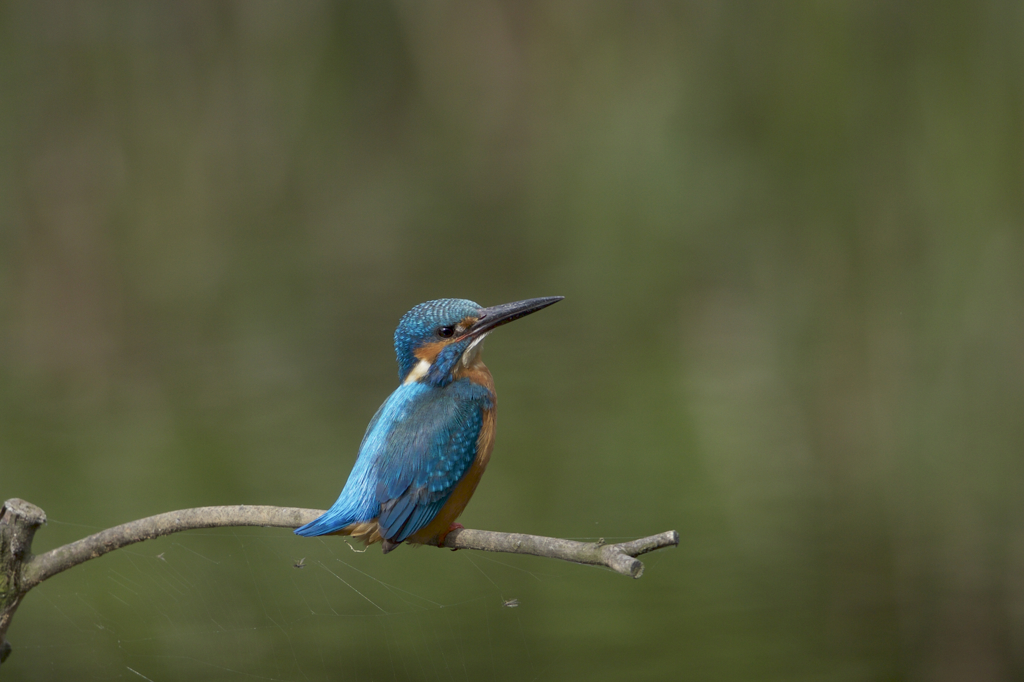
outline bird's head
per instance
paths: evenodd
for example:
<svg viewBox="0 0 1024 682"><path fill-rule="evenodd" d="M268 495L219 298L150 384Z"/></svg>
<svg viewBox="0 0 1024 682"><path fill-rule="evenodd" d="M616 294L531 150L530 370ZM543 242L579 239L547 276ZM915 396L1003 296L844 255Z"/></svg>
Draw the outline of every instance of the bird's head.
<svg viewBox="0 0 1024 682"><path fill-rule="evenodd" d="M403 383L422 381L438 386L445 386L453 380L459 367L469 367L477 359L484 337L496 327L537 311L563 299L559 296L532 299L485 308L471 301L462 299L439 299L419 304L403 316L395 332L395 347L399 368L399 376Z"/></svg>

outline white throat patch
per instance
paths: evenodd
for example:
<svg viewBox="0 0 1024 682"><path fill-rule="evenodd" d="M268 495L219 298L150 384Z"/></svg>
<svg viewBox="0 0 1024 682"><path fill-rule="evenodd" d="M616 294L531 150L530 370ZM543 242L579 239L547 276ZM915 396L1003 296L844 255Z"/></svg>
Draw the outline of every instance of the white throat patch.
<svg viewBox="0 0 1024 682"><path fill-rule="evenodd" d="M420 359L419 361L409 373L403 382L403 385L410 384L419 380L428 374L431 364L431 363L424 359Z"/></svg>
<svg viewBox="0 0 1024 682"><path fill-rule="evenodd" d="M476 359L479 355L482 348L482 343L489 332L487 332L473 340L461 356L461 362L463 366L468 368Z"/></svg>

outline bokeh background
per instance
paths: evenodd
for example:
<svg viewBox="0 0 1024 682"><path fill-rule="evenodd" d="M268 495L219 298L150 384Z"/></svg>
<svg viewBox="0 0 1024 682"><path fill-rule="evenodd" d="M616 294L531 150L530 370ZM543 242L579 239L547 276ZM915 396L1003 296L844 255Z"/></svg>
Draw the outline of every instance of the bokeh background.
<svg viewBox="0 0 1024 682"><path fill-rule="evenodd" d="M441 680L996 680L1024 678L1024 7L1015 2L871 2L758 3L5 2L0 7L0 497L24 497L49 513L37 552L131 519L189 506L244 503L325 508L337 497L368 419L397 382L390 336L399 317L418 301L454 295L487 304L561 294L566 301L492 335L485 351L500 393L499 440L490 468L462 521L471 527L579 538L629 538L677 528L681 547L649 556L642 580L543 559L408 549L354 553L341 539L308 540L281 530L241 529L177 535L117 552L53 578L28 595L12 625L4 679Z"/></svg>

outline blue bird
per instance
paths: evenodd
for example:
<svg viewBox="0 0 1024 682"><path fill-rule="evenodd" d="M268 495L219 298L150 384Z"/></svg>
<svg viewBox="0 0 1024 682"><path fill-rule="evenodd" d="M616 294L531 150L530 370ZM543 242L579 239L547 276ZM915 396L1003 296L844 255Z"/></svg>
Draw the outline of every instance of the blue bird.
<svg viewBox="0 0 1024 682"><path fill-rule="evenodd" d="M493 378L481 358L482 340L497 327L545 308L564 298L559 296L525 300L486 308L464 299L440 299L419 304L403 316L393 336L401 384L375 413L363 438L354 467L337 501L323 515L294 531L301 536L350 535L369 544L380 541L385 554L404 542L440 545L473 494L488 463L494 442L496 418L496 400Z"/></svg>

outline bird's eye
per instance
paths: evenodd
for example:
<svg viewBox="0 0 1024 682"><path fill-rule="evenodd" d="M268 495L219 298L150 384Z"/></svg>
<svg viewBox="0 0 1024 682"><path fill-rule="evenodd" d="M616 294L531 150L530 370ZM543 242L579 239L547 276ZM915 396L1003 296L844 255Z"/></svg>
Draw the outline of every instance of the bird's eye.
<svg viewBox="0 0 1024 682"><path fill-rule="evenodd" d="M454 334L454 328L450 326L444 326L437 329L437 334L444 338L451 338Z"/></svg>

